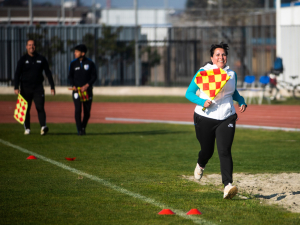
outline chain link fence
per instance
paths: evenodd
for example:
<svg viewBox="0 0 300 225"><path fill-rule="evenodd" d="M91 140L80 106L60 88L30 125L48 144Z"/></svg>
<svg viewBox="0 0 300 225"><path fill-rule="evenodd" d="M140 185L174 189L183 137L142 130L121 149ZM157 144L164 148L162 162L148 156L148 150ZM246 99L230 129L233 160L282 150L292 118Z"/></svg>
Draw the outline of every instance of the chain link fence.
<svg viewBox="0 0 300 225"><path fill-rule="evenodd" d="M258 77L269 71L275 58L276 44L276 29L274 25L267 26L201 27L138 27L139 37L139 56L140 72L139 77L141 85L160 86L187 86L197 71L204 63L210 60L209 50L211 45L222 41L229 44L228 66L238 74L238 80L242 82L245 75L254 75ZM98 71L98 78L95 86L120 85L135 85L135 78L134 41L135 27L116 27L89 25L63 26L27 26L6 25L0 27L0 47L3 53L0 57L0 82L5 85L14 85L14 73L19 59L26 51L26 40L33 37L36 41L36 50L47 58L54 78L55 84L63 86L68 85L68 69L70 62L74 59L73 52L74 46L80 43L86 44L88 48L87 56L95 62Z"/></svg>

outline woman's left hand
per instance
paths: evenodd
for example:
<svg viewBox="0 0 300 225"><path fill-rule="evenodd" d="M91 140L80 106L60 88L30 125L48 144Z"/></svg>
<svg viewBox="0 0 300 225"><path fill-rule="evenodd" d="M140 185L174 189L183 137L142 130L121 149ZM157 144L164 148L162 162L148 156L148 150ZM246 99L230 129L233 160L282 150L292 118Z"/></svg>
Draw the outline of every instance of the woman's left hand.
<svg viewBox="0 0 300 225"><path fill-rule="evenodd" d="M239 107L239 111L242 113L245 112L245 111L247 107L246 105L243 105Z"/></svg>

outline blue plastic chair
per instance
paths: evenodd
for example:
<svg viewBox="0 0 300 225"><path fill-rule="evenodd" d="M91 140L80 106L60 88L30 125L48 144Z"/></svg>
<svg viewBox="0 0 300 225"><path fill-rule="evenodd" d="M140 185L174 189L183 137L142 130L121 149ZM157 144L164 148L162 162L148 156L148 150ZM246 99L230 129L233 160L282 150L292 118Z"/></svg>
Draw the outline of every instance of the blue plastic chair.
<svg viewBox="0 0 300 225"><path fill-rule="evenodd" d="M261 104L263 99L266 99L270 105L271 102L270 97L266 96L265 95L265 91L266 87L270 82L270 77L266 75L262 76L261 76L259 80L259 81L261 88L261 93L259 101L259 104Z"/></svg>
<svg viewBox="0 0 300 225"><path fill-rule="evenodd" d="M265 85L269 84L270 80L269 76L265 75L263 76L261 76L259 80L260 83L264 85Z"/></svg>
<svg viewBox="0 0 300 225"><path fill-rule="evenodd" d="M249 75L245 76L244 82L248 84L252 84L250 85L254 84L255 80L255 76L253 75Z"/></svg>

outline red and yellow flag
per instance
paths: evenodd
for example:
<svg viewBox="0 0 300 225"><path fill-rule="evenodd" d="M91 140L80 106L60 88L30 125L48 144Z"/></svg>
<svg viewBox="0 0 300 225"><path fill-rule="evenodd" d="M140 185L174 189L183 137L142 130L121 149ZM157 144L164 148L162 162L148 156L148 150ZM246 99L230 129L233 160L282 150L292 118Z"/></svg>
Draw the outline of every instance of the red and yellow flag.
<svg viewBox="0 0 300 225"><path fill-rule="evenodd" d="M16 107L14 113L14 117L19 123L24 124L25 119L27 111L28 105L27 101L26 101L19 93L17 102Z"/></svg>
<svg viewBox="0 0 300 225"><path fill-rule="evenodd" d="M220 69L215 69L203 71L199 71L195 79L195 82L200 89L212 100L213 100L223 87L229 79L230 77L223 69L219 68Z"/></svg>
<svg viewBox="0 0 300 225"><path fill-rule="evenodd" d="M80 99L80 101L88 101L89 99L89 97L86 91L82 92L80 87L78 87L78 92Z"/></svg>
<svg viewBox="0 0 300 225"><path fill-rule="evenodd" d="M230 76L223 69L219 68L215 69L203 71L199 71L196 76L195 81L195 82L200 89L208 96L210 100L213 100L227 82L229 80ZM205 108L202 109L205 110Z"/></svg>

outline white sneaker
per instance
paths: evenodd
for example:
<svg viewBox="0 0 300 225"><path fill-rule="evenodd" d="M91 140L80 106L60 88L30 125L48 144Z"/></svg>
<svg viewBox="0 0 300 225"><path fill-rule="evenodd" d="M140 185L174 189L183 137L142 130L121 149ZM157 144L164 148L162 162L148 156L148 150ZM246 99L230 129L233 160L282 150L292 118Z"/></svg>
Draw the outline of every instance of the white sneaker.
<svg viewBox="0 0 300 225"><path fill-rule="evenodd" d="M224 194L223 199L231 199L237 194L238 190L239 189L235 186L231 186L233 185L230 183L226 186L225 186L224 190Z"/></svg>
<svg viewBox="0 0 300 225"><path fill-rule="evenodd" d="M41 135L44 135L48 132L49 128L47 126L43 126L41 129Z"/></svg>
<svg viewBox="0 0 300 225"><path fill-rule="evenodd" d="M202 177L203 175L203 170L205 170L201 168L197 162L196 167L194 171L194 178L199 181Z"/></svg>
<svg viewBox="0 0 300 225"><path fill-rule="evenodd" d="M25 129L24 135L29 135L30 133L30 129Z"/></svg>

